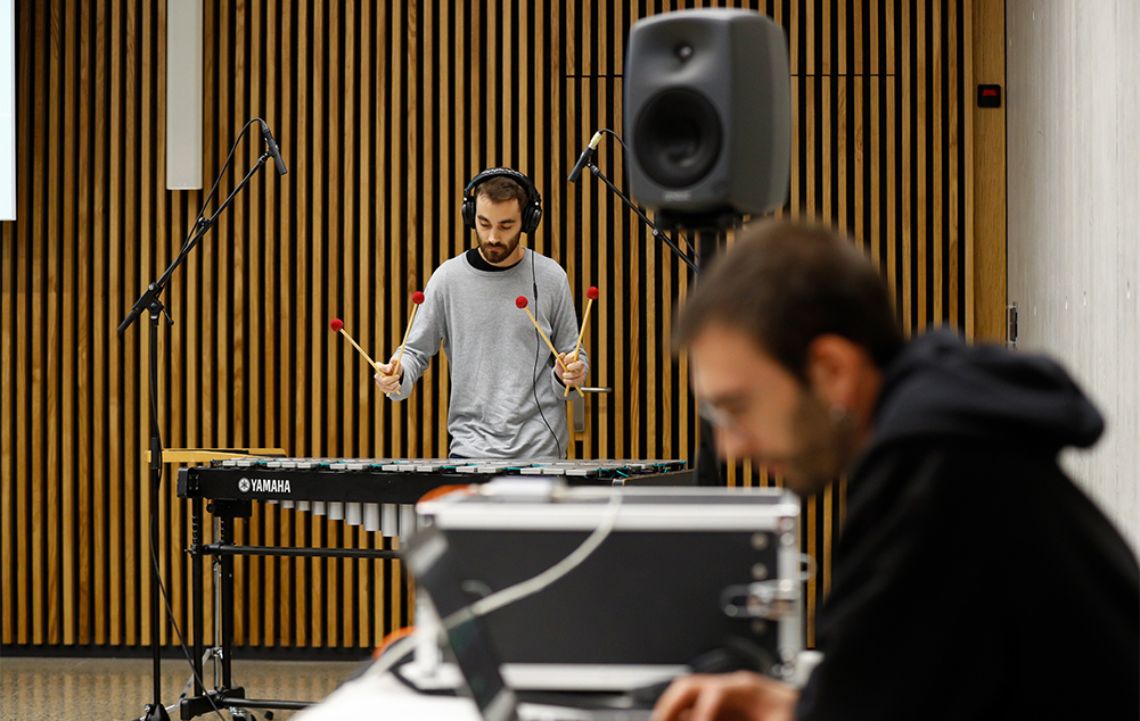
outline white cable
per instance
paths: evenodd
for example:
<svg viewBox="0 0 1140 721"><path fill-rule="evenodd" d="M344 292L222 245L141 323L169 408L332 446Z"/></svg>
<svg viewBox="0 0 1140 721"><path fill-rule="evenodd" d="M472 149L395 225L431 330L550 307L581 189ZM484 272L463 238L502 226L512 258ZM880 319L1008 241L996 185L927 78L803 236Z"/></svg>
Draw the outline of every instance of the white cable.
<svg viewBox="0 0 1140 721"><path fill-rule="evenodd" d="M414 635L404 637L393 643L389 649L375 662L368 669L365 675L370 676L380 676L388 671L414 646L416 639Z"/></svg>
<svg viewBox="0 0 1140 721"><path fill-rule="evenodd" d="M482 616L492 612L543 590L562 578L583 562L604 542L615 526L621 503L621 491L613 490L607 509L607 513L595 530L572 552L560 561L541 573L531 578L500 590L447 617L443 622L444 628L451 628L465 620L470 616Z"/></svg>
<svg viewBox="0 0 1140 721"><path fill-rule="evenodd" d="M485 615L543 590L556 582L582 563L604 542L615 526L621 504L621 492L615 489L612 493L603 519L590 535L573 551L557 563L533 577L502 589L453 613L442 621L444 628L449 629L471 618ZM383 675L416 644L416 636L408 636L394 643L365 673L370 676Z"/></svg>

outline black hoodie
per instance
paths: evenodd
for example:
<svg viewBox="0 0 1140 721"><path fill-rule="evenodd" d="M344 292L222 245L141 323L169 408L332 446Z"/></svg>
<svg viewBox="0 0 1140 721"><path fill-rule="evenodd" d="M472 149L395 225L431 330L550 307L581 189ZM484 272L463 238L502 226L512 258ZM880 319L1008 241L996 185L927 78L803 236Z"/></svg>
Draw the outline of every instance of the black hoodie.
<svg viewBox="0 0 1140 721"><path fill-rule="evenodd" d="M803 721L1041 719L1140 720L1140 571L1133 553L1107 519L1057 466L1058 451L1065 446L1090 447L1102 433L1104 420L1063 369L1048 359L992 347L969 347L951 332L940 331L912 340L886 371L870 443L849 474L848 514L839 543L831 592L816 621L818 643L825 656L805 687L796 715Z"/></svg>

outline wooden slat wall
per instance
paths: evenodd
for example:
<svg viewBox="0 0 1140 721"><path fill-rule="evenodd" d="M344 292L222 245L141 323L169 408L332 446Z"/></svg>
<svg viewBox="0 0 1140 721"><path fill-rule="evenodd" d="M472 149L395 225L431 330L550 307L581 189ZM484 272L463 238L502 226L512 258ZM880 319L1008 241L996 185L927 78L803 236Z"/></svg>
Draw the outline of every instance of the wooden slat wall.
<svg viewBox="0 0 1140 721"><path fill-rule="evenodd" d="M577 456L685 457L696 438L686 362L669 357L672 310L691 278L591 176L569 186L564 178L585 141L601 126L620 130L625 37L638 17L695 4L602 0L206 1L205 15L205 175L218 168L239 126L254 113L269 119L291 170L283 179L264 171L176 275L167 298L176 325L162 328L163 440L170 446L281 446L294 455L427 457L446 454L447 360L438 358L409 402L393 405L379 396L353 350L326 330L328 319L339 314L363 346L382 356L398 344L409 309L408 298L441 262L469 246L456 214L460 189L485 165L510 164L529 172L544 195L546 217L533 245L565 265L576 298L594 283L603 290L587 335L595 383L615 390L592 401ZM18 3L18 221L0 226L0 531L3 583L0 638L4 646L122 647L149 644L149 506L143 456L147 443L146 324L118 338L114 328L139 291L171 258L204 196L164 190L165 3L142 0ZM973 332L975 319L1001 301L974 295L1003 270L976 263L1005 231L969 233L980 171L972 106L972 43L1002 44L972 28L975 0L763 0L742 4L769 14L789 31L794 93L793 171L787 215L823 216L846 228L883 269L909 330L945 322ZM409 618L398 564L365 560L243 559L238 562L238 642L257 647L369 647ZM384 547L393 541L312 516L261 506L237 534L243 542ZM180 626L189 631L188 513L166 478L161 506L162 568ZM843 514L842 485L805 505L804 547L820 559L820 576L810 585L812 614L830 576L831 548ZM600 151L600 166L623 185L622 153L609 138ZM244 145L221 188L229 188L253 159L253 141ZM730 484L771 484L745 463L730 468Z"/></svg>

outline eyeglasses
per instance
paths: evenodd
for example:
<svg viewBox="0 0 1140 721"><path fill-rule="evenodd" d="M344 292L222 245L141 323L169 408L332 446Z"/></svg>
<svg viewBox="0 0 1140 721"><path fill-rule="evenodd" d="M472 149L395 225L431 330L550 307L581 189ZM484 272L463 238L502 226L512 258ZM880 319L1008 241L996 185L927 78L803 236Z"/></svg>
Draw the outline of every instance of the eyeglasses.
<svg viewBox="0 0 1140 721"><path fill-rule="evenodd" d="M698 411L701 418L709 422L712 426L722 428L729 428L736 425L737 422L730 413L718 407L707 401L700 401L698 405Z"/></svg>

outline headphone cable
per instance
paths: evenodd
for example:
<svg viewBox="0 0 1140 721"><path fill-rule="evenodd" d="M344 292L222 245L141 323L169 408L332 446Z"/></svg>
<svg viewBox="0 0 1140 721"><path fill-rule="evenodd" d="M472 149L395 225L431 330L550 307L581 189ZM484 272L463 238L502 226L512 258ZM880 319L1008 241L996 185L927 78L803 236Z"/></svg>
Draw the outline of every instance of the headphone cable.
<svg viewBox="0 0 1140 721"><path fill-rule="evenodd" d="M541 340L536 327L535 332L535 353L532 371L532 392L537 409L544 424L550 433L555 443L560 458L564 457L560 441L545 417L542 407L537 396L538 362L541 344ZM532 285L535 302L536 319L538 308L538 296L535 266L535 253L534 249L529 249L532 261Z"/></svg>

